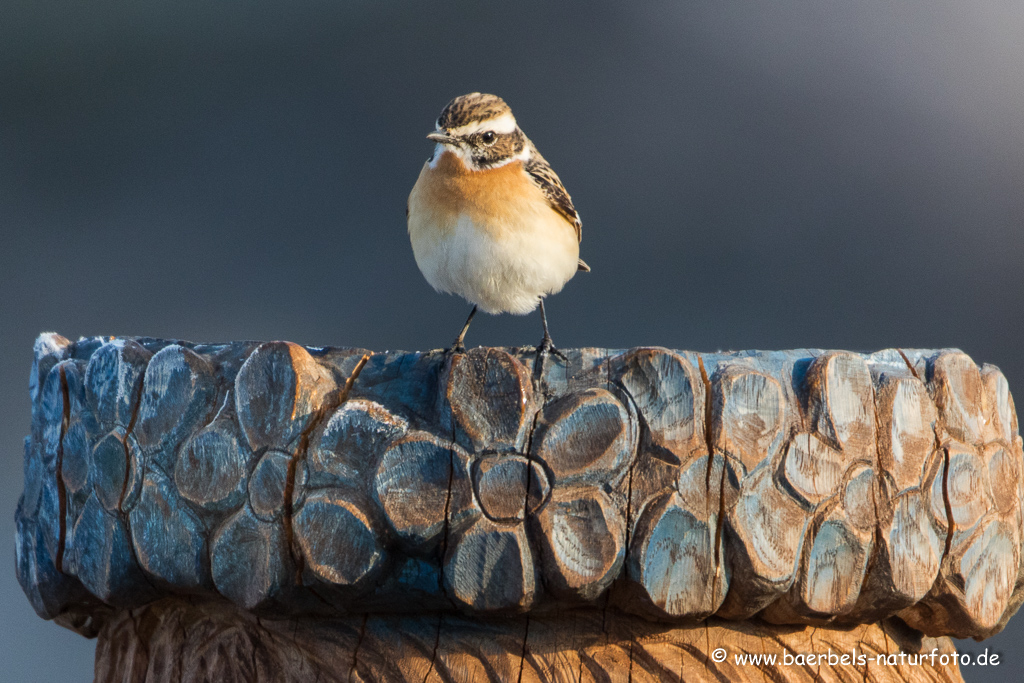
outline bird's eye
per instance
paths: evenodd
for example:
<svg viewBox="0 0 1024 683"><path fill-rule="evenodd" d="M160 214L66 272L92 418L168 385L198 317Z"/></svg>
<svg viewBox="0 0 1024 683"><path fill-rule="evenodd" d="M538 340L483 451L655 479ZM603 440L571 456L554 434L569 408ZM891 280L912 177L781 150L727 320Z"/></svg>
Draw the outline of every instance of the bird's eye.
<svg viewBox="0 0 1024 683"><path fill-rule="evenodd" d="M487 131L483 133L481 138L484 144L491 145L495 142L496 136L494 132L490 131Z"/></svg>

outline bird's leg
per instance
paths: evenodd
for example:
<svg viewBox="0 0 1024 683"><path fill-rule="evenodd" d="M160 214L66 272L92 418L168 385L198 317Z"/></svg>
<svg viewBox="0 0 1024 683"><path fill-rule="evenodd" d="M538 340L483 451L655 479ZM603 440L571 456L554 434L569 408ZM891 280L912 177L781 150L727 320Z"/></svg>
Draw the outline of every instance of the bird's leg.
<svg viewBox="0 0 1024 683"><path fill-rule="evenodd" d="M465 353L464 338L473 319L477 311L477 306L474 305L461 331L451 347L448 351L448 353Z"/></svg>
<svg viewBox="0 0 1024 683"><path fill-rule="evenodd" d="M542 322L544 331L544 336L541 343L537 348L538 358L551 354L555 355L567 363L568 361L567 357L555 347L549 333L543 298L540 298L540 310L542 318Z"/></svg>

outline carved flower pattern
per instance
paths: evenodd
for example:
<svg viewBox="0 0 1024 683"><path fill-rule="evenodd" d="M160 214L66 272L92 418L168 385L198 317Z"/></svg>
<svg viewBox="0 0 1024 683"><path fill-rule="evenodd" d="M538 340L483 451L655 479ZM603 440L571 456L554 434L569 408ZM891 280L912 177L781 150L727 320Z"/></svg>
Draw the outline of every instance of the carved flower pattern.
<svg viewBox="0 0 1024 683"><path fill-rule="evenodd" d="M223 444L236 420L240 434L232 445L259 456L247 480L244 505L231 516L213 539L212 572L217 590L241 606L255 609L295 580L296 570L301 568L303 585L325 585L340 592L342 599L370 584L386 566L381 520L365 491L377 454L406 431L406 423L373 401L354 399L332 408L331 402L360 357L354 354L344 360L337 376L298 345L274 341L260 346L247 357L234 382L235 402L215 438L201 431L188 452L225 454L233 452ZM222 420L220 415L210 425L217 426Z"/></svg>
<svg viewBox="0 0 1024 683"><path fill-rule="evenodd" d="M38 613L94 637L94 609L138 607L167 594L220 595L247 609L322 610L322 600L343 614L365 613L383 605L431 610L453 604L484 612L527 610L545 598L553 610L596 599L618 578L612 603L656 620L744 619L756 613L773 624L868 623L895 613L915 629L983 638L1001 629L1018 605L1024 489L1019 423L1005 376L994 366L978 366L962 352L883 351L867 356L835 351L696 355L657 348L634 349L609 357L592 348L571 354L572 377L551 366L543 384L560 398L539 397L526 367L507 352L479 349L442 364L433 354L386 354L363 366L360 350L307 348L284 342L202 345L146 339L82 339L75 343L48 334L38 341L32 375L33 427L26 445L25 493L18 505L17 578ZM627 497L631 499L629 550L625 551Z"/></svg>
<svg viewBox="0 0 1024 683"><path fill-rule="evenodd" d="M607 389L593 388L565 396L539 409L527 369L511 355L493 349L480 349L455 357L441 384L444 389L442 414L447 414L448 440L417 430L397 440L382 456L374 483L375 494L395 535L414 553L443 552L443 577L446 594L458 603L475 610L525 611L537 600L541 575L545 589L558 597L580 601L594 600L606 589L621 570L625 546L625 495L619 492L637 450L637 420L631 409Z"/></svg>

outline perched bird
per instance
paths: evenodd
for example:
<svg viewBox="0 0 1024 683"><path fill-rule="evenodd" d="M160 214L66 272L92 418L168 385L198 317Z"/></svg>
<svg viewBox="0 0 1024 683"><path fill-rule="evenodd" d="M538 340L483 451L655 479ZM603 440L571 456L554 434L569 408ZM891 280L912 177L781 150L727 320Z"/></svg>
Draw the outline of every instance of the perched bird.
<svg viewBox="0 0 1024 683"><path fill-rule="evenodd" d="M417 265L430 285L437 291L458 294L475 306L450 350L463 351L464 336L476 312L526 314L540 305L544 336L537 353L562 355L553 347L544 310L544 296L559 292L578 270L591 270L578 256L582 222L559 178L519 127L508 105L498 96L472 92L453 99L441 113L428 139L436 143L433 156L424 164L407 202L408 229Z"/></svg>

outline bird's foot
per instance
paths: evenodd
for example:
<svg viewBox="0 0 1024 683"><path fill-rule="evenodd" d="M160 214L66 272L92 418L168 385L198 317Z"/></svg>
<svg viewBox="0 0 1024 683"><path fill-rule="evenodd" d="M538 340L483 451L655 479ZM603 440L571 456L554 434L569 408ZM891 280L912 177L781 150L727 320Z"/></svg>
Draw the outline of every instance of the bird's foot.
<svg viewBox="0 0 1024 683"><path fill-rule="evenodd" d="M536 349L537 356L539 360L548 355L553 355L559 358L564 362L568 363L568 358L559 350L555 347L551 338L546 335L540 344Z"/></svg>
<svg viewBox="0 0 1024 683"><path fill-rule="evenodd" d="M461 338L456 340L445 352L447 356L452 356L466 353L466 349Z"/></svg>

